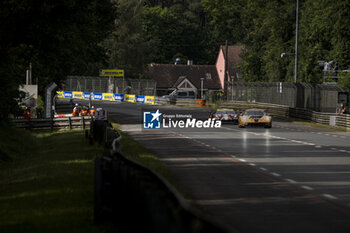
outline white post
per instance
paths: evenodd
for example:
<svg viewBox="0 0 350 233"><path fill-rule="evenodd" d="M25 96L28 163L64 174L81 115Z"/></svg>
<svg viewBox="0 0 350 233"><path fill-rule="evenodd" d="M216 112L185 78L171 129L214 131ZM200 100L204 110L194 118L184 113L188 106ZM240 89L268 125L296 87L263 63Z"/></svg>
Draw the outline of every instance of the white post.
<svg viewBox="0 0 350 233"><path fill-rule="evenodd" d="M122 81L123 79L122 88L122 94L124 94L124 84L125 78L124 77L125 75L123 70L123 77Z"/></svg>
<svg viewBox="0 0 350 233"><path fill-rule="evenodd" d="M201 99L203 99L203 84L204 78L200 78L201 82Z"/></svg>
<svg viewBox="0 0 350 233"><path fill-rule="evenodd" d="M231 80L231 101L233 101L233 84L234 78L232 75Z"/></svg>
<svg viewBox="0 0 350 233"><path fill-rule="evenodd" d="M297 73L298 57L298 18L299 4L299 0L296 0L296 27L295 44L295 56L294 73L294 83L298 82L297 81Z"/></svg>
<svg viewBox="0 0 350 233"><path fill-rule="evenodd" d="M29 85L32 85L32 63L30 63L29 68Z"/></svg>

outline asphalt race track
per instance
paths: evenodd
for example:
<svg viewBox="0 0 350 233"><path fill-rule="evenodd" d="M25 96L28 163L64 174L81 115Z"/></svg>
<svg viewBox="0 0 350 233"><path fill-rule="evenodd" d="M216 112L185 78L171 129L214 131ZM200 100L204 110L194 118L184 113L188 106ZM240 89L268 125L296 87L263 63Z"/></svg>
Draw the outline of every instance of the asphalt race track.
<svg viewBox="0 0 350 233"><path fill-rule="evenodd" d="M170 112L175 111L170 107L107 103L102 106L108 110L109 118L121 124L123 128L138 141L154 152L166 165L175 178L178 190L183 193L188 200L209 215L214 216L243 233L259 233L263 232L274 233L290 233L312 232L323 233L350 232L350 133L329 130L298 124L294 124L274 119L272 129L258 128L247 128L241 129L231 124L223 124L221 128L215 129L181 129L141 130L142 110L158 109L162 112ZM206 119L210 110L195 108L175 108L184 113L191 113L194 117Z"/></svg>

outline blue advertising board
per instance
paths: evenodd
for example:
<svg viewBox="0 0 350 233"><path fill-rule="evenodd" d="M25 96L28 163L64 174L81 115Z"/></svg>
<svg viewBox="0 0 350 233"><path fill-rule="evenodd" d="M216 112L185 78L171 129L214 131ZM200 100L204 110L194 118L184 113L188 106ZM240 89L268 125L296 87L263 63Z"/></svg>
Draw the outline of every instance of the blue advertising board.
<svg viewBox="0 0 350 233"><path fill-rule="evenodd" d="M93 93L93 99L96 100L102 100L103 96L102 93Z"/></svg>
<svg viewBox="0 0 350 233"><path fill-rule="evenodd" d="M83 92L83 98L86 99L90 99L90 94L92 93L88 92Z"/></svg>
<svg viewBox="0 0 350 233"><path fill-rule="evenodd" d="M144 103L145 101L145 96L143 96L137 95L136 98L136 102L139 103Z"/></svg>
<svg viewBox="0 0 350 233"><path fill-rule="evenodd" d="M63 97L66 98L72 98L73 96L73 95L72 91L64 91L63 93Z"/></svg>
<svg viewBox="0 0 350 233"><path fill-rule="evenodd" d="M124 95L122 94L114 94L113 97L114 100L117 101L124 101Z"/></svg>

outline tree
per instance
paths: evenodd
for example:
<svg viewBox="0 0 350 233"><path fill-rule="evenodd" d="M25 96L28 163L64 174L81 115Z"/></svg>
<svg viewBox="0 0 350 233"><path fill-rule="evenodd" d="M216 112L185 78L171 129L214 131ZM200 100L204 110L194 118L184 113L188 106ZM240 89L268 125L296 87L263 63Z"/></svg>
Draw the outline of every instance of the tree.
<svg viewBox="0 0 350 233"><path fill-rule="evenodd" d="M291 81L293 76L288 73L288 68L293 61L291 58L281 59L280 55L284 52L294 52L293 42L294 30L293 26L295 21L295 5L289 1L281 1L275 0L266 2L266 1L261 0L256 1L248 0L242 12L243 26L247 32L243 39L243 43L246 48L246 52L243 56L244 62L242 66L245 79L249 81Z"/></svg>
<svg viewBox="0 0 350 233"><path fill-rule="evenodd" d="M116 0L118 17L115 21L113 31L103 43L108 52L108 64L109 68L115 68L124 69L127 76L135 78L141 77L147 60L147 54L148 50L147 44L144 39L145 36L142 29L142 20L144 9L144 2L137 0Z"/></svg>
<svg viewBox="0 0 350 233"><path fill-rule="evenodd" d="M300 20L300 55L299 76L301 81L316 83L322 82L322 69L318 65L318 61L338 61L340 69L348 69L350 62L350 32L346 29L346 25L350 22L349 16L350 4L350 0L342 1L338 1L322 0L324 1L307 0L301 12L302 16Z"/></svg>
<svg viewBox="0 0 350 233"><path fill-rule="evenodd" d="M17 91L19 84L24 83L25 77L25 72L30 62L33 64L33 78L38 79L40 92L42 93L46 85L53 81L58 84L69 74L87 74L95 64L103 62L104 58L104 52L99 43L105 38L109 31L114 18L114 5L108 0L87 0L53 1L46 0L40 1L33 1L27 0L15 1L5 0L0 2L0 18L1 22L0 29L0 51L2 55L0 59L1 92L1 119L6 118L11 109L16 108L12 100L17 97Z"/></svg>

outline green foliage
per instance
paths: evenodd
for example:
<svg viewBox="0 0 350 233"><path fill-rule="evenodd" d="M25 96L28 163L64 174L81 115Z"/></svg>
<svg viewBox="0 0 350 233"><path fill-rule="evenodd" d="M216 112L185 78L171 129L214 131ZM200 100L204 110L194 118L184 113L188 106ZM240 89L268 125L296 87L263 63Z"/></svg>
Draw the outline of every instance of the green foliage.
<svg viewBox="0 0 350 233"><path fill-rule="evenodd" d="M293 44L292 38L293 34L293 23L295 18L294 5L291 1L281 1L275 0L266 2L261 0L256 1L250 0L247 1L243 11L241 13L244 20L243 24L246 31L246 35L243 40L247 50L243 57L246 60L242 66L246 80L251 81L286 81L291 78L287 76L288 70L288 64L293 61L290 56L282 60L280 56L282 52L290 52Z"/></svg>
<svg viewBox="0 0 350 233"><path fill-rule="evenodd" d="M104 61L104 50L99 43L106 37L115 17L113 4L108 0L83 0L61 1L32 1L28 0L16 1L5 0L0 2L0 22L7 22L0 25L0 51L1 55L0 60L0 91L1 95L0 120L6 118L10 112L14 111L16 105L13 100L18 95L17 88L25 82L25 71L32 62L33 74L33 81L38 80L39 86L39 92L43 94L43 91L48 84L54 81L58 84L69 74L97 74L98 70L96 66Z"/></svg>
<svg viewBox="0 0 350 233"><path fill-rule="evenodd" d="M33 68L33 77L39 81L39 91L42 95L44 88L53 81L59 84L66 75L97 75L99 68L116 68L125 69L127 78L136 78L145 77L145 69L149 63L174 63L176 57L193 60L195 64L215 64L219 47L228 40L230 44L243 44L246 49L242 56L244 61L241 67L246 81L293 81L294 56L287 56L281 59L281 53L294 54L296 1L286 0L170 0L109 0L33 1L27 0L15 1L5 0L0 2L0 22L7 22L0 25L0 78L0 119L6 118L10 112L15 111L16 105L13 99L18 95L18 85L25 81L25 71L31 61ZM350 68L350 32L347 28L350 22L350 0L339 1L323 0L299 0L299 43L298 82L322 83L322 68L318 65L319 61L338 61L340 70Z"/></svg>
<svg viewBox="0 0 350 233"><path fill-rule="evenodd" d="M192 1L150 1L128 0L116 0L119 18L115 22L115 27L111 36L110 35L103 45L109 50L109 67L125 69L128 78L135 78L143 76L144 71L147 65L151 63L174 63L176 57L179 56L185 59L191 59L197 64L211 64L215 61L217 50L217 44L214 55L212 47L208 48L207 44L212 42L209 38L211 33L207 25L207 14L205 13L200 0Z"/></svg>
<svg viewBox="0 0 350 233"><path fill-rule="evenodd" d="M341 76L343 77L339 79L338 83L346 92L350 92L350 73L346 73Z"/></svg>
<svg viewBox="0 0 350 233"><path fill-rule="evenodd" d="M243 41L247 50L243 57L245 61L242 65L246 80L251 81L292 81L294 69L294 56L288 56L281 59L280 54L284 52L290 53L294 53L295 35L295 1L289 1L285 0L279 1L248 0L241 13L243 27L246 31ZM299 8L299 23L298 82L309 82L314 84L322 82L322 68L318 64L319 61L338 61L340 70L348 68L350 61L350 34L345 25L349 24L349 20L350 1L335 1L325 0L321 1L311 0L301 0Z"/></svg>
<svg viewBox="0 0 350 233"><path fill-rule="evenodd" d="M210 23L213 27L213 35L217 41L222 41L229 40L232 45L236 43L241 42L244 36L244 28L242 27L243 21L241 13L243 9L245 1L241 0L224 0L226 1L218 0L202 0L203 6L206 12L210 12L211 19Z"/></svg>
<svg viewBox="0 0 350 233"><path fill-rule="evenodd" d="M321 82L322 73L317 64L318 61L338 61L340 70L348 68L350 63L350 34L346 27L350 22L349 15L350 5L350 1L332 1L328 0L318 1L306 0L303 6L300 22L300 66L300 72L299 73L301 81L316 83Z"/></svg>

